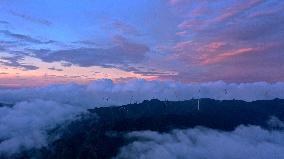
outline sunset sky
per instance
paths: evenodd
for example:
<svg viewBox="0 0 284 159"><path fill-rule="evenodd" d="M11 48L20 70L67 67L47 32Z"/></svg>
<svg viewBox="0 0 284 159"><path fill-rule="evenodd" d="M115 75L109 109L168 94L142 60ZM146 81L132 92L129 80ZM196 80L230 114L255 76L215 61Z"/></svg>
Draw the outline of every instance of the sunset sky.
<svg viewBox="0 0 284 159"><path fill-rule="evenodd" d="M83 83L102 78L108 78L118 82L136 78L142 78L148 80L169 80L190 83L216 81L220 80L230 83L256 82L260 81L273 82L284 82L284 0L278 0L67 0L0 0L0 88L26 87L69 82Z"/></svg>

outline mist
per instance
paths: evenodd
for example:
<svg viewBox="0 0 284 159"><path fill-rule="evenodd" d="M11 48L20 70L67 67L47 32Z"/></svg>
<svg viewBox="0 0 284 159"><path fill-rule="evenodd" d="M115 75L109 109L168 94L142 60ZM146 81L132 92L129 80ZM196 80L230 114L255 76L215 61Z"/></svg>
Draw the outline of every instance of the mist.
<svg viewBox="0 0 284 159"><path fill-rule="evenodd" d="M84 111L80 107L76 107L69 105L63 104L59 104L55 102L51 101L34 100L29 102L26 101L17 103L14 107L0 107L0 154L8 154L8 155L34 148L40 148L47 145L49 140L53 141L52 140L56 138L50 138L47 134L47 130L50 130L61 124L64 124L67 120L76 120L76 115Z"/></svg>
<svg viewBox="0 0 284 159"><path fill-rule="evenodd" d="M202 127L198 127L191 129L179 130L181 129L174 130L168 133L161 133L150 131L131 132L126 135L127 138L134 140L133 142L121 149L119 154L114 159L158 159L156 158L171 159L187 158L194 159L267 159L269 158L274 159L284 159L284 134L283 130L265 130L258 126L245 126L241 125L231 132L220 131ZM273 121L275 124L275 119L274 117ZM278 122L279 125L284 124Z"/></svg>

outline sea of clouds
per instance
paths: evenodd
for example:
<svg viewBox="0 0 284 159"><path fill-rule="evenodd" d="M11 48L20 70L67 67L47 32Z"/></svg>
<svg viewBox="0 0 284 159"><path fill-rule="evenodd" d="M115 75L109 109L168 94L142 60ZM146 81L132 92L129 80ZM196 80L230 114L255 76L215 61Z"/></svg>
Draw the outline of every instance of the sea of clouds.
<svg viewBox="0 0 284 159"><path fill-rule="evenodd" d="M152 131L142 131L127 133L127 138L135 139L135 141L126 146L122 147L119 154L113 159L156 159L160 158L165 159L284 159L284 132L281 130L265 130L258 126L240 126L231 132L227 132L219 131L202 127L197 127L192 129L178 130L174 130L168 133L160 133ZM278 123L278 125L283 126L283 123Z"/></svg>
<svg viewBox="0 0 284 159"><path fill-rule="evenodd" d="M0 107L0 154L13 154L25 150L46 146L50 140L46 132L56 127L76 118L80 114L84 113L89 108L110 106L127 104L155 98L162 100L170 100L174 101L195 98L232 99L237 99L249 101L264 99L284 98L284 83L267 83L263 82L238 84L228 84L221 81L197 84L186 84L174 82L156 81L134 80L124 83L115 83L110 80L98 80L86 85L73 84L53 85L45 87L33 88L11 89L0 89L0 103L13 104L14 106L4 106Z"/></svg>

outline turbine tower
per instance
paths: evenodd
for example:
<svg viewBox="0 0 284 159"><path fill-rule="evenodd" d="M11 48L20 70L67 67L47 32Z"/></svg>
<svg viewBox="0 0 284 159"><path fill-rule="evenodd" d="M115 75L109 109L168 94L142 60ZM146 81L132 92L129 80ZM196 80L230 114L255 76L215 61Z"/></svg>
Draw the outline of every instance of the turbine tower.
<svg viewBox="0 0 284 159"><path fill-rule="evenodd" d="M200 101L199 103L200 97L200 90L199 88L198 95L198 101L197 106L198 112L200 109Z"/></svg>
<svg viewBox="0 0 284 159"><path fill-rule="evenodd" d="M198 97L198 112L200 110L199 99Z"/></svg>

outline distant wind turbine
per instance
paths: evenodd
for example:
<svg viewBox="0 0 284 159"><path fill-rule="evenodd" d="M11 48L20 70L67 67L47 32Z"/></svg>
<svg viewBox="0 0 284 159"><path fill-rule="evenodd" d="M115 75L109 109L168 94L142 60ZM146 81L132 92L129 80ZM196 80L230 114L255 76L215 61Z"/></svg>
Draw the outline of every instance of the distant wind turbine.
<svg viewBox="0 0 284 159"><path fill-rule="evenodd" d="M227 89L224 89L225 93L226 96L228 93Z"/></svg>
<svg viewBox="0 0 284 159"><path fill-rule="evenodd" d="M200 100L199 102L200 98L200 90L199 88L198 95L198 103L197 108L199 112L200 109Z"/></svg>
<svg viewBox="0 0 284 159"><path fill-rule="evenodd" d="M198 100L198 112L200 109L200 104L199 106L200 102L199 104L199 98Z"/></svg>

